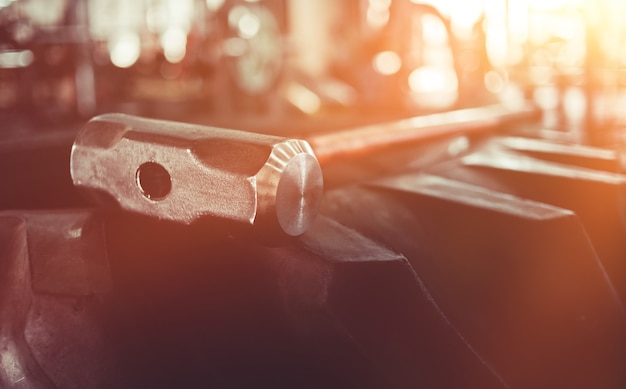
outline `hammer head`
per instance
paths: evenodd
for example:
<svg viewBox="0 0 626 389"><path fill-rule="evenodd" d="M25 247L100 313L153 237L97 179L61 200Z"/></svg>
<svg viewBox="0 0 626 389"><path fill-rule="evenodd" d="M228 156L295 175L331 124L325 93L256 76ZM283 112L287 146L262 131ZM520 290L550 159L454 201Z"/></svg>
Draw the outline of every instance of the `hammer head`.
<svg viewBox="0 0 626 389"><path fill-rule="evenodd" d="M162 219L188 224L207 217L215 217L266 228L275 228L288 235L296 236L305 232L317 215L323 194L323 180L320 166L309 144L305 141L233 130L142 118L120 114L106 114L94 118L81 129L72 148L70 168L73 182L96 197L112 199L123 209Z"/></svg>

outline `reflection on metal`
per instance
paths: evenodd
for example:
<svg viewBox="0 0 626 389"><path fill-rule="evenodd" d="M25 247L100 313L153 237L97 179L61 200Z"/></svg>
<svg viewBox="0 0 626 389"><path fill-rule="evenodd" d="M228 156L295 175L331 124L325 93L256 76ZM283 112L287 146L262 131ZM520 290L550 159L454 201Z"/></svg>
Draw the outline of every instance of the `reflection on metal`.
<svg viewBox="0 0 626 389"><path fill-rule="evenodd" d="M71 155L71 173L74 184L95 193L105 193L124 209L163 219L189 224L205 216L219 217L246 224L263 226L295 236L303 233L315 218L321 201L323 181L320 167L308 143L304 141L180 123L145 119L119 114L97 116L85 125L76 138Z"/></svg>

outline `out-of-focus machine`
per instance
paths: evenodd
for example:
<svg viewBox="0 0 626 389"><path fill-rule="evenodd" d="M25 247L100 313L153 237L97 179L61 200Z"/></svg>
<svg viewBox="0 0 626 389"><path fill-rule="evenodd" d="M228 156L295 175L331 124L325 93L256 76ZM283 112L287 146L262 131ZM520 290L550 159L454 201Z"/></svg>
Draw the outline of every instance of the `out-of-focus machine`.
<svg viewBox="0 0 626 389"><path fill-rule="evenodd" d="M623 388L626 384L626 251L623 89L626 7L619 2L552 1L267 0L0 0L0 373L0 388Z"/></svg>

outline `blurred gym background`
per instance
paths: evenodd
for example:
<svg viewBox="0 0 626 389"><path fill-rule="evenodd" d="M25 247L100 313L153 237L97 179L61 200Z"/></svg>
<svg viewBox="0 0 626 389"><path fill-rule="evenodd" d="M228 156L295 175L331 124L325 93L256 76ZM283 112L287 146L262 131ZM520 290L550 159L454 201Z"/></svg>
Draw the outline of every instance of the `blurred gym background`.
<svg viewBox="0 0 626 389"><path fill-rule="evenodd" d="M601 144L621 142L620 130L626 118L626 49L626 2L619 0L314 0L0 0L0 136L80 123L98 113L114 111L170 119L274 132L323 131L350 125L499 102L518 106L532 100L544 111L541 126L566 132L579 142Z"/></svg>

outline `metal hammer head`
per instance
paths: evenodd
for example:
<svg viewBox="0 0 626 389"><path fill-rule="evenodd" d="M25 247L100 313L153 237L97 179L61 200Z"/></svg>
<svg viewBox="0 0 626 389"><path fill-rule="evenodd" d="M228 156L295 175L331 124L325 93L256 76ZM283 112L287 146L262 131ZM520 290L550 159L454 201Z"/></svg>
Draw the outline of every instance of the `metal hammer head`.
<svg viewBox="0 0 626 389"><path fill-rule="evenodd" d="M289 235L296 236L305 232L317 215L323 194L323 180L320 166L309 144L305 141L233 130L142 118L121 114L105 114L92 119L79 132L72 148L70 168L73 183L93 194L102 194L118 203L123 209L154 217L188 224L205 217L217 217L266 228L276 228Z"/></svg>

